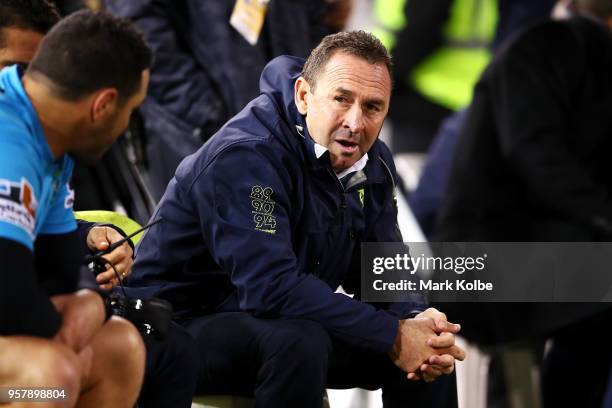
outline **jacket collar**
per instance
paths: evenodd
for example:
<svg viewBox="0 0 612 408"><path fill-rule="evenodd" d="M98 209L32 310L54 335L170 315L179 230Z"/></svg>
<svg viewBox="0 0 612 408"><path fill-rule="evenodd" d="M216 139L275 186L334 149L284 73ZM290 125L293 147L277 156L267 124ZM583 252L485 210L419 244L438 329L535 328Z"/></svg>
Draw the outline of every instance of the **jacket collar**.
<svg viewBox="0 0 612 408"><path fill-rule="evenodd" d="M382 142L377 140L372 147L367 153L367 159L364 167L358 170L355 174L360 173L368 180L364 184L380 183L388 179L394 184L389 164L384 160L380 146ZM328 149L321 154L317 155L317 151L316 144L310 135L306 126L304 118L300 114L300 118L296 122L295 129L295 133L301 141L305 150L304 154L305 160L309 167L313 170L332 169Z"/></svg>
<svg viewBox="0 0 612 408"><path fill-rule="evenodd" d="M310 135L307 128L304 117L300 114L298 114L298 118L296 118L295 131L301 141L305 151L304 154L306 163L314 170L331 169L331 163L328 150L321 155L317 155L316 144Z"/></svg>

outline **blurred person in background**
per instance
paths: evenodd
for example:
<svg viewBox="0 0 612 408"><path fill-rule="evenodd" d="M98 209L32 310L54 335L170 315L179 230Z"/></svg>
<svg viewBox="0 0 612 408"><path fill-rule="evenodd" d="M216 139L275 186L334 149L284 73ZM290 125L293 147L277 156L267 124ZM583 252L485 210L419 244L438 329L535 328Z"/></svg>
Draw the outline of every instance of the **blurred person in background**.
<svg viewBox="0 0 612 408"><path fill-rule="evenodd" d="M45 0L31 1L8 0L0 3L0 70L10 65L18 64L25 70L36 52L42 38L60 18L57 10L52 4Z"/></svg>
<svg viewBox="0 0 612 408"><path fill-rule="evenodd" d="M454 112L465 107L470 101L474 84L490 59L490 47L493 41L498 18L497 0L430 0L426 1L402 0L375 0L374 5L374 15L379 26L375 33L385 40L385 44L392 52L394 59L394 79L395 87L389 116L392 126L392 145L394 153L422 153L426 152L442 120Z"/></svg>
<svg viewBox="0 0 612 408"><path fill-rule="evenodd" d="M237 4L245 1L227 0L202 1L196 0L173 1L169 0L105 0L108 11L130 19L142 30L155 55L149 94L141 109L146 135L147 164L149 180L155 199L159 199L180 161L186 156L194 152L228 120L259 94L259 76L266 63L276 56L285 54L306 57L325 35L342 27L350 11L351 0L272 0L268 2L249 2L254 20L248 23L254 29L241 33L229 20L245 17L237 11Z"/></svg>
<svg viewBox="0 0 612 408"><path fill-rule="evenodd" d="M456 144L460 130L467 115L469 106L452 114L448 118L444 119L432 142L416 190L410 193L408 198L410 206L424 233L430 239L436 224L439 211L443 202ZM548 19L555 4L553 0L498 0L499 20L493 45L493 52L498 52L502 45L514 35L534 24Z"/></svg>
<svg viewBox="0 0 612 408"><path fill-rule="evenodd" d="M460 131L447 188L434 238L439 241L568 242L610 241L612 234L612 171L610 164L612 117L608 114L612 103L612 0L579 0L574 2L575 14L567 20L546 22L526 30L504 48L486 70L475 89L474 98ZM585 351L594 346L589 332L608 339L610 335L610 308L606 304L584 303L562 304L518 304L462 305L458 313L449 312L449 316L460 317L465 323L465 336L481 343L496 343L522 339L536 341L552 336L552 347L543 363L543 399L546 407L571 406L600 407L610 371L611 351L606 347L597 350L597 364L585 366ZM580 371L586 375L570 375ZM528 323L523 316L531 316Z"/></svg>

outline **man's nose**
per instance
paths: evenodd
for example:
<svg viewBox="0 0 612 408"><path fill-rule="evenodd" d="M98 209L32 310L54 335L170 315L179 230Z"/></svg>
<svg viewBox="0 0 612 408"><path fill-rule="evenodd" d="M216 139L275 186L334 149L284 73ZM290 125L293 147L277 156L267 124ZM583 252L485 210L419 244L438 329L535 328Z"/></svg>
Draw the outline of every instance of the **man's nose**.
<svg viewBox="0 0 612 408"><path fill-rule="evenodd" d="M344 127L348 128L352 133L361 133L364 128L364 121L363 112L361 108L358 104L354 104L346 113L344 120Z"/></svg>

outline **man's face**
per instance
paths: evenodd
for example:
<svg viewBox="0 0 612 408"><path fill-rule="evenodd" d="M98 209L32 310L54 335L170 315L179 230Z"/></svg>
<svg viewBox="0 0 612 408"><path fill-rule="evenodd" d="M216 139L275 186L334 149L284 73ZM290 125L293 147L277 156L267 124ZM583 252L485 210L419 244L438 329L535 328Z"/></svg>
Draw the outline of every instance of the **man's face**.
<svg viewBox="0 0 612 408"><path fill-rule="evenodd" d="M140 89L126 100L113 102L113 105L108 114L105 114L96 120L86 138L87 142L86 146L81 146L76 150L69 152L75 157L81 161L91 164L99 160L118 138L124 133L128 126L130 117L134 110L140 106L145 98L149 80L150 73L148 69L142 72L141 79Z"/></svg>
<svg viewBox="0 0 612 408"><path fill-rule="evenodd" d="M44 35L34 31L12 27L0 29L5 47L0 48L0 69L13 64L19 64L27 66L34 56Z"/></svg>
<svg viewBox="0 0 612 408"><path fill-rule="evenodd" d="M391 80L387 67L383 64L371 64L359 57L339 52L333 55L319 74L314 89L301 77L296 83L296 103L300 112L306 116L306 123L310 134L317 143L328 148L332 166L337 173L349 168L368 152L377 138L388 111L391 91Z"/></svg>

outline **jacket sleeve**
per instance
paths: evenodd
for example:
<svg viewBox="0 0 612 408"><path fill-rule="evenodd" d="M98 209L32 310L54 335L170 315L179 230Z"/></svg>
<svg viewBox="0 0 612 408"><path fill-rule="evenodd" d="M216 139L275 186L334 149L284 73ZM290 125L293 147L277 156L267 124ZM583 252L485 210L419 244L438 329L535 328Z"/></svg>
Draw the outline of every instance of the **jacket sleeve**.
<svg viewBox="0 0 612 408"><path fill-rule="evenodd" d="M298 273L297 260L292 247L293 237L289 219L291 212L300 210L292 207L293 183L287 169L294 167L285 162L291 158L283 158L268 148L266 143L238 143L219 155L188 190L190 201L196 205L205 242L213 258L230 277L237 289L240 308L258 316L308 319L318 322L332 335L350 344L379 352L387 352L393 344L398 328L398 320L385 312L341 294L335 294L328 285L311 274Z"/></svg>
<svg viewBox="0 0 612 408"><path fill-rule="evenodd" d="M574 97L585 75L585 58L580 51L584 48L567 27L551 24L542 26L519 39L496 65L491 67L490 92L502 154L512 168L526 184L532 198L563 216L578 219L596 230L607 233L612 231L612 204L609 194L603 185L594 180L572 151L570 140L589 135L568 135L569 126L575 106Z"/></svg>
<svg viewBox="0 0 612 408"><path fill-rule="evenodd" d="M131 20L143 33L148 45L153 49L154 57L148 92L149 100L153 99L163 115L171 115L174 121L183 122L181 128L191 127L192 133L186 143L193 143L193 135L200 135L204 138L213 134L226 118L225 109L222 98L203 66L190 48L187 40L181 34L181 30L187 29L188 22L185 15L184 5L179 5L167 0L106 0L107 7L111 12ZM206 24L203 20L195 24ZM191 17L198 20L199 16L195 15Z"/></svg>

